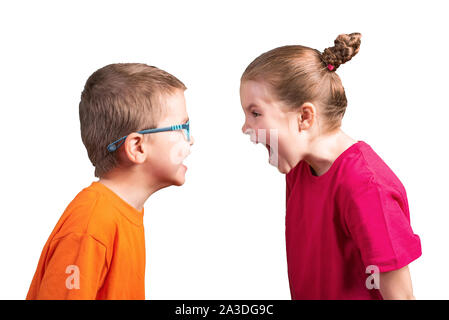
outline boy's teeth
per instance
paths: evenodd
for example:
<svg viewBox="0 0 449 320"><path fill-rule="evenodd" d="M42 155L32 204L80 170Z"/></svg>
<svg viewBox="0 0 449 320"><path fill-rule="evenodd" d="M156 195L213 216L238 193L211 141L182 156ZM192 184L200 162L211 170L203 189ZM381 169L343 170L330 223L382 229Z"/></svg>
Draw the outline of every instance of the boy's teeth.
<svg viewBox="0 0 449 320"><path fill-rule="evenodd" d="M191 158L187 157L182 161L182 165L183 164L188 167L190 165L190 161L188 160Z"/></svg>

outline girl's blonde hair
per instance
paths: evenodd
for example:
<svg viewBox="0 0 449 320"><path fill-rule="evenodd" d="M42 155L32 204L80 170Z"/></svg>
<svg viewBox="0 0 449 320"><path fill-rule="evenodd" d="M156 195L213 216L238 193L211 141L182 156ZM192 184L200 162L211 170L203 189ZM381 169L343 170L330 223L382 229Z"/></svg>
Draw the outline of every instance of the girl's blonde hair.
<svg viewBox="0 0 449 320"><path fill-rule="evenodd" d="M361 42L361 33L352 33L350 34L341 34L334 40L334 46L326 49L322 53L315 49L299 45L293 45L276 48L262 54L249 64L241 77L241 81L250 80L265 82L270 86L274 95L280 100L292 108L297 108L306 102L310 102L318 106L320 112L325 119L325 131L333 131L341 126L341 121L346 110L347 102L344 88L339 77L335 72L340 65L350 60L358 53Z"/></svg>

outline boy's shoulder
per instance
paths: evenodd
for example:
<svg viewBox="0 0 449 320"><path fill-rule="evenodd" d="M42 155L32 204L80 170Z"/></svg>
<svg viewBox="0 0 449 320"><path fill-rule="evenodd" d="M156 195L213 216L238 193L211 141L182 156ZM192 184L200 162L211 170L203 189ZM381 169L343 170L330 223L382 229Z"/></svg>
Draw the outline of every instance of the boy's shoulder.
<svg viewBox="0 0 449 320"><path fill-rule="evenodd" d="M62 215L56 226L56 232L53 237L54 240L64 237L69 234L73 233L90 235L91 236L104 244L111 243L115 235L117 222L116 215L116 209L100 191L95 188L95 182L88 187L81 190L69 204Z"/></svg>

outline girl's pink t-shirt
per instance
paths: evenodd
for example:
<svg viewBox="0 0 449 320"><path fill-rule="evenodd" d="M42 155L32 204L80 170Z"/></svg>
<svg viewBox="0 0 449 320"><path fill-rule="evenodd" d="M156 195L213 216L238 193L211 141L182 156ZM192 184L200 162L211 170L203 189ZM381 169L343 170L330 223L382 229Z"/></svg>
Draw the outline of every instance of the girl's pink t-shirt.
<svg viewBox="0 0 449 320"><path fill-rule="evenodd" d="M413 233L410 223L410 218L406 192L400 180L366 142L358 141L343 152L333 163L329 170L320 176L313 175L311 167L303 160L286 175L286 237L288 272L291 295L292 299L383 299L376 286L374 271L385 272L402 268L421 256L421 245L419 236Z"/></svg>

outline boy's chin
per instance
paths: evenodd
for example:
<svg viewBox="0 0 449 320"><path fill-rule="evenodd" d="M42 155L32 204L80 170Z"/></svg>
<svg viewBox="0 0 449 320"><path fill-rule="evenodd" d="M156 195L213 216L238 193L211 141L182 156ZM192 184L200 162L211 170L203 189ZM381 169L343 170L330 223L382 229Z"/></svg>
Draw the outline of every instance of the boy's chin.
<svg viewBox="0 0 449 320"><path fill-rule="evenodd" d="M175 181L174 181L173 185L176 186L182 186L185 182L185 178L181 179L181 178L179 179Z"/></svg>
<svg viewBox="0 0 449 320"><path fill-rule="evenodd" d="M170 176L163 178L163 180L159 182L162 186L162 188L166 188L172 186L182 186L185 182L185 174L178 171L175 175Z"/></svg>
<svg viewBox="0 0 449 320"><path fill-rule="evenodd" d="M182 186L185 182L185 175L187 168L183 165L181 165L179 169L176 173L176 175L173 180L172 185L178 186Z"/></svg>

